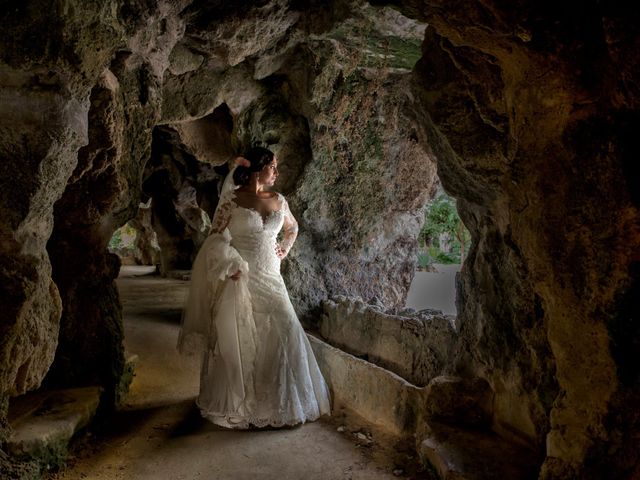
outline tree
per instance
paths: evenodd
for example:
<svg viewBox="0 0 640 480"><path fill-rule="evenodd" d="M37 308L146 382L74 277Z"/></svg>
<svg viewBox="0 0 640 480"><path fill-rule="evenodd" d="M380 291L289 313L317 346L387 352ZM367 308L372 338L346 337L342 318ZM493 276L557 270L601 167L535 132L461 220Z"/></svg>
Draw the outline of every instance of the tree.
<svg viewBox="0 0 640 480"><path fill-rule="evenodd" d="M420 242L430 254L432 259L443 263L462 263L470 240L470 235L468 231L464 226L457 212L454 199L444 193L440 193L431 203L427 208L425 215L425 223L421 231ZM447 234L453 241L452 253L446 253L441 250L438 239L441 234Z"/></svg>

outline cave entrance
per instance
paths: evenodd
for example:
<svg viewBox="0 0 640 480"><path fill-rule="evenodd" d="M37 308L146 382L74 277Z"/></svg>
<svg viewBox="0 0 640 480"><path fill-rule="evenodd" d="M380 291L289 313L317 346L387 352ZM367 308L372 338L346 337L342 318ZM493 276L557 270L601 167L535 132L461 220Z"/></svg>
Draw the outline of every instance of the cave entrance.
<svg viewBox="0 0 640 480"><path fill-rule="evenodd" d="M186 277L199 247L207 236L218 199L218 187L228 168L224 162L233 156L232 134L233 128L233 118L227 105L223 103L206 116L196 120L182 123L156 126L152 133L151 155L143 174L141 201L136 216L114 232L109 243L109 250L119 256L123 266L152 266L156 269L142 268L140 272L156 271L164 277L171 276L179 278ZM134 272L136 268L128 268L127 272Z"/></svg>
<svg viewBox="0 0 640 480"><path fill-rule="evenodd" d="M409 289L405 306L416 310L429 309L441 310L444 314L457 315L456 300L456 281L457 275L460 271L471 246L471 236L458 214L455 199L448 195L438 182L435 194L426 205L425 211L424 224L420 231L418 238L417 269Z"/></svg>

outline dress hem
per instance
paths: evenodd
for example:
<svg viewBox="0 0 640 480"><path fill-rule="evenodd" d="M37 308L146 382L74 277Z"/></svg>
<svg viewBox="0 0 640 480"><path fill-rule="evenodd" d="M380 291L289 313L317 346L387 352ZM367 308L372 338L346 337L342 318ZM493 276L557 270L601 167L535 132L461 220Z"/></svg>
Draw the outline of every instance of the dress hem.
<svg viewBox="0 0 640 480"><path fill-rule="evenodd" d="M198 405L201 415L209 421L217 425L230 429L245 429L271 427L290 427L303 424L307 422L312 422L317 420L324 415L330 416L330 413L321 413L317 415L311 415L304 418L296 418L284 420L255 418L248 416L210 412L202 408Z"/></svg>

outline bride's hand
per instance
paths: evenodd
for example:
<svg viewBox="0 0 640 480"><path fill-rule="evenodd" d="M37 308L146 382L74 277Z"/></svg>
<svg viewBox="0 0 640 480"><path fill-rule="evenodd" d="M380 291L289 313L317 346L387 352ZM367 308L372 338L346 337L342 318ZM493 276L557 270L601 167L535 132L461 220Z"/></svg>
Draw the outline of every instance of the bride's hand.
<svg viewBox="0 0 640 480"><path fill-rule="evenodd" d="M230 278L235 281L236 281L240 278L241 272L240 270L234 274L229 277Z"/></svg>
<svg viewBox="0 0 640 480"><path fill-rule="evenodd" d="M277 244L275 248L276 254L280 260L285 258L287 254L283 248L278 244Z"/></svg>

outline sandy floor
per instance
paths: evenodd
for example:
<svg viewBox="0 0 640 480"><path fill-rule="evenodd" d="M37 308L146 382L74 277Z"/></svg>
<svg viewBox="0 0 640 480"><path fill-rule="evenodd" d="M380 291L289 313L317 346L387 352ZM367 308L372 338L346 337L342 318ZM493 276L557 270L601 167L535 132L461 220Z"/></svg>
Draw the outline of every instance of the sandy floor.
<svg viewBox="0 0 640 480"><path fill-rule="evenodd" d="M406 306L418 310L428 308L441 310L446 314L456 315L455 298L455 276L456 272L460 271L460 265L444 265L436 264L437 272L417 272L411 285L407 299Z"/></svg>
<svg viewBox="0 0 640 480"><path fill-rule="evenodd" d="M425 474L415 473L415 458L407 444L390 438L353 416L345 417L343 411L336 411L333 416L292 428L245 431L230 431L213 425L201 418L193 402L198 390L198 365L177 355L175 345L180 317L180 309L186 290L186 282L160 278L139 267L124 267L118 282L125 312L126 349L139 357L131 392L122 408L107 424L78 441L74 447L67 469L48 478L55 479L212 479L302 479L307 480L425 478ZM358 440L356 432L370 433L373 442ZM344 425L343 433L336 430Z"/></svg>

